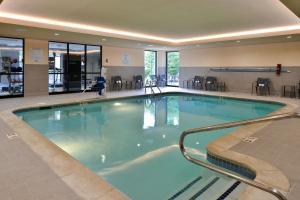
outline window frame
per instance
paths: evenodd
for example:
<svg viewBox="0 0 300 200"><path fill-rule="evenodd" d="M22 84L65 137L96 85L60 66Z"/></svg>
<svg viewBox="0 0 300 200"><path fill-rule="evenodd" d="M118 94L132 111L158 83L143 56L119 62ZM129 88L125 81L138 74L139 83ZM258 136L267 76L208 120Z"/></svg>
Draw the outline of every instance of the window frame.
<svg viewBox="0 0 300 200"><path fill-rule="evenodd" d="M145 53L146 51L155 53L155 76L159 75L157 74L158 72L158 61L157 54L158 56L157 51L153 50L144 50L144 70L145 68ZM146 77L143 78L146 79ZM145 77L145 72L144 75Z"/></svg>
<svg viewBox="0 0 300 200"><path fill-rule="evenodd" d="M180 51L166 51L166 69L165 67L166 73L166 86L171 87L179 87L180 85L179 76L178 79L179 83L178 86L174 85L169 85L168 82L168 53L176 53L174 52L179 53L180 56Z"/></svg>
<svg viewBox="0 0 300 200"><path fill-rule="evenodd" d="M8 95L0 95L0 99L11 98L24 97L25 91L25 80L24 82L25 78L25 39L23 38L16 37L12 37L4 36L0 35L0 38L9 39L13 39L22 40L22 69L23 67L22 74L22 92L21 94L11 95L12 94Z"/></svg>

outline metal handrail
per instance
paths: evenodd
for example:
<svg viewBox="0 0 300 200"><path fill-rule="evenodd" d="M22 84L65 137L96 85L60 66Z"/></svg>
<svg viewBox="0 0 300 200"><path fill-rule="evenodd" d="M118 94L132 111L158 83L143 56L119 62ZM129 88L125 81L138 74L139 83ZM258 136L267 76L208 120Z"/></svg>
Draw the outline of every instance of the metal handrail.
<svg viewBox="0 0 300 200"><path fill-rule="evenodd" d="M155 94L155 90L154 92L153 87L156 87L159 91L160 94L162 92L159 86L158 86L156 81L153 81L153 83L150 79L149 83L147 80L144 87L145 89L145 94L146 92L146 88L150 88L151 89L151 93L154 94Z"/></svg>
<svg viewBox="0 0 300 200"><path fill-rule="evenodd" d="M224 175L237 180L244 183L259 189L271 194L277 197L278 199L283 200L287 200L287 198L277 189L258 182L253 180L248 179L236 174L232 173L214 165L205 162L194 158L188 155L188 154L184 146L184 141L186 136L192 134L207 131L209 131L221 129L234 127L243 125L247 125L264 122L292 118L300 118L300 113L284 113L286 114L282 114L270 116L254 119L227 123L216 125L209 126L201 128L197 128L191 129L185 131L181 134L179 144L180 150L184 157L189 161L193 163L209 169L215 172L217 172Z"/></svg>

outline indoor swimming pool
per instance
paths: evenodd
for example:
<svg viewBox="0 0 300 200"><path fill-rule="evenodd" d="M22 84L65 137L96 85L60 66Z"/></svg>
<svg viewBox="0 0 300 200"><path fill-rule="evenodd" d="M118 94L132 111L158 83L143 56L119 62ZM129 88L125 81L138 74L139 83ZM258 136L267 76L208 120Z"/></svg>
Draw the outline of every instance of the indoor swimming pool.
<svg viewBox="0 0 300 200"><path fill-rule="evenodd" d="M136 200L195 199L216 199L233 184L234 180L216 174L186 161L181 154L178 145L180 134L187 129L233 121L249 119L264 116L282 107L283 104L258 101L233 99L222 97L204 96L179 93L172 93L153 96L142 96L116 99L79 104L29 109L16 112L17 115L66 152L132 199ZM196 134L187 138L186 145L193 154L201 159L206 160L206 151L205 146L212 141L236 129L225 129L220 131L215 131L208 134ZM232 198L243 189L242 185L239 190L232 194Z"/></svg>

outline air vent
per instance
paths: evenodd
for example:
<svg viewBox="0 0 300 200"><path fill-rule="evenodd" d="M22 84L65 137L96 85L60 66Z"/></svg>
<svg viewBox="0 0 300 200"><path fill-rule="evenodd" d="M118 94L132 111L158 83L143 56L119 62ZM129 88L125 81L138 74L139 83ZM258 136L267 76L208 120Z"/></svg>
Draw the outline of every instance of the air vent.
<svg viewBox="0 0 300 200"><path fill-rule="evenodd" d="M7 138L11 140L16 138L17 137L18 137L17 133L10 133L6 135Z"/></svg>

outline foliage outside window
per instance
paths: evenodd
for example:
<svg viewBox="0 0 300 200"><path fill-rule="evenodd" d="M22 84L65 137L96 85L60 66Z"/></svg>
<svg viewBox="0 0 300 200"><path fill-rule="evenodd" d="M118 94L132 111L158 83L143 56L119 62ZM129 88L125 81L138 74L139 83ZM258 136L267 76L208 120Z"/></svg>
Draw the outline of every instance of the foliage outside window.
<svg viewBox="0 0 300 200"><path fill-rule="evenodd" d="M179 84L179 70L180 56L179 52L167 52L167 76L168 74L167 81L167 85L178 86Z"/></svg>
<svg viewBox="0 0 300 200"><path fill-rule="evenodd" d="M150 76L152 75L156 75L156 59L157 61L156 57L157 55L155 51L145 51L144 54L144 59L145 75L145 80L150 80Z"/></svg>

